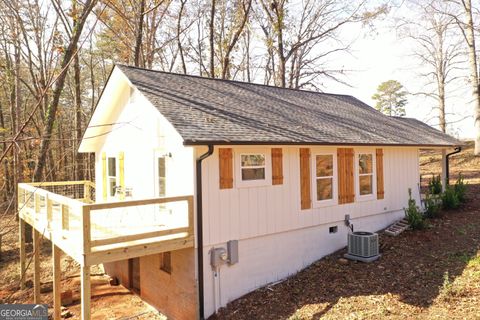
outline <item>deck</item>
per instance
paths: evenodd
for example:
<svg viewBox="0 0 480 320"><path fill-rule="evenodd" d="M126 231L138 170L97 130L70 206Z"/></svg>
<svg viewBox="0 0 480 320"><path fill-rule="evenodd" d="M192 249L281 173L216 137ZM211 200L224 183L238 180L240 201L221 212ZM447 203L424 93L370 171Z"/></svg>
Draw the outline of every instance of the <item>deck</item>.
<svg viewBox="0 0 480 320"><path fill-rule="evenodd" d="M59 319L60 312L59 289L55 290L55 286L59 285L59 256L61 251L70 256L80 264L82 271L82 318L89 319L90 282L89 275L91 265L128 259L141 256L192 247L194 243L193 208L193 196L189 195L176 197L128 200L100 203L95 202L95 184L89 181L77 181L73 182L61 182L23 183L18 185L18 201L20 228L20 251L22 286L25 280L25 222L33 227L34 253L34 303L40 303L39 265L38 252L40 236L52 241L54 280L54 287L55 307L54 318ZM58 275L57 284L55 279Z"/></svg>

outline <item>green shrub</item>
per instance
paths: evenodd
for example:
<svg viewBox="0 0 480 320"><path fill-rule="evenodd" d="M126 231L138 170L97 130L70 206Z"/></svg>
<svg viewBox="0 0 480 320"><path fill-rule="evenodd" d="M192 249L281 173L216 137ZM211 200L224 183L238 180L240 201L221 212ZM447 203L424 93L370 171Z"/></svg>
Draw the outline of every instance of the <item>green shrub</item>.
<svg viewBox="0 0 480 320"><path fill-rule="evenodd" d="M459 207L460 203L459 199L455 190L455 187L449 186L447 186L443 194L442 195L442 204L445 209L455 209Z"/></svg>
<svg viewBox="0 0 480 320"><path fill-rule="evenodd" d="M441 200L438 195L430 195L430 194L427 189L425 200L425 210L424 215L428 218L435 218L439 215L441 207Z"/></svg>
<svg viewBox="0 0 480 320"><path fill-rule="evenodd" d="M455 193L459 201L459 202L463 203L466 202L466 196L467 186L464 181L462 174L461 173L455 183L454 188Z"/></svg>
<svg viewBox="0 0 480 320"><path fill-rule="evenodd" d="M416 200L412 198L411 194L411 190L409 187L408 191L409 195L408 206L408 208L404 208L406 218L411 228L415 230L417 229L421 229L425 228L426 224L424 218L424 217L420 209L416 204Z"/></svg>
<svg viewBox="0 0 480 320"><path fill-rule="evenodd" d="M429 181L428 188L429 192L434 195L438 195L442 193L442 184L440 175L434 176L436 175L432 175L432 179Z"/></svg>

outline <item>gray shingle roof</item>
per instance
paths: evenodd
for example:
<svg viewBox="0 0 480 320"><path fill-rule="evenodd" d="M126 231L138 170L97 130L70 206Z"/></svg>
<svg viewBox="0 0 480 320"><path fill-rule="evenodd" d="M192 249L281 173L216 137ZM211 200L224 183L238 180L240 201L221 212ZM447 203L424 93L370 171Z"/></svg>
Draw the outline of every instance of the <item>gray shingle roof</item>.
<svg viewBox="0 0 480 320"><path fill-rule="evenodd" d="M352 96L321 93L281 88L255 84L190 76L143 69L121 65L117 65L133 84L160 112L175 128L183 138L186 145L211 143L222 144L320 144L355 145L359 144L376 145L401 145L450 146L462 144L457 140L415 119L389 117L384 115Z"/></svg>

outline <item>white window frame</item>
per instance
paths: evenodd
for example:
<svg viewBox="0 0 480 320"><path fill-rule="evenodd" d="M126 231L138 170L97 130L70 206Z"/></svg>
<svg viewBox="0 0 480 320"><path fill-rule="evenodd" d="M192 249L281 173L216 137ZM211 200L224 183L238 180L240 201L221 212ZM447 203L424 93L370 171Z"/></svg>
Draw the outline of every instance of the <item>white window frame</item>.
<svg viewBox="0 0 480 320"><path fill-rule="evenodd" d="M376 180L376 153L375 149L366 149L362 148L355 151L355 164L354 168L355 172L354 177L355 175L355 185L356 201L367 201L376 200L377 189ZM372 193L365 195L360 195L360 185L359 162L359 156L362 154L372 154Z"/></svg>
<svg viewBox="0 0 480 320"><path fill-rule="evenodd" d="M254 187L267 186L272 184L271 169L271 148L243 148L241 149L234 149L234 159L235 173L234 177L235 181L235 185L237 188ZM242 180L241 155L247 155L251 154L261 154L265 155L265 178L256 180Z"/></svg>
<svg viewBox="0 0 480 320"><path fill-rule="evenodd" d="M113 199L117 198L115 193L112 195L111 183L110 183L112 179L115 179L115 187L118 187L119 177L118 175L119 171L119 165L118 156L106 153L106 164L107 168L106 172L107 180L107 199ZM115 159L115 176L110 176L110 163L109 159L111 159L111 158Z"/></svg>
<svg viewBox="0 0 480 320"><path fill-rule="evenodd" d="M314 208L324 207L338 205L338 181L337 158L337 154L336 150L326 149L312 149L311 169L311 173L312 179L311 178L312 192L312 203ZM316 155L332 155L333 159L333 165L332 188L332 199L321 200L317 200L317 186L316 179L317 181L316 170Z"/></svg>

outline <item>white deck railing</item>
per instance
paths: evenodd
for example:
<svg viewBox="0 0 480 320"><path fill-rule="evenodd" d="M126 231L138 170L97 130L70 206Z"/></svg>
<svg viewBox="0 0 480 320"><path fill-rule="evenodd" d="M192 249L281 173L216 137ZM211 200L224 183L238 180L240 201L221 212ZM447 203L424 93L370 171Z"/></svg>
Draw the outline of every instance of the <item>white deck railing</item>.
<svg viewBox="0 0 480 320"><path fill-rule="evenodd" d="M193 196L184 196L100 203L95 203L95 188L93 183L89 181L76 181L74 182L49 182L29 184L25 183L19 184L18 203L20 218L32 226L38 231L83 265L87 265L124 259L156 252L167 251L185 247L193 246Z"/></svg>

